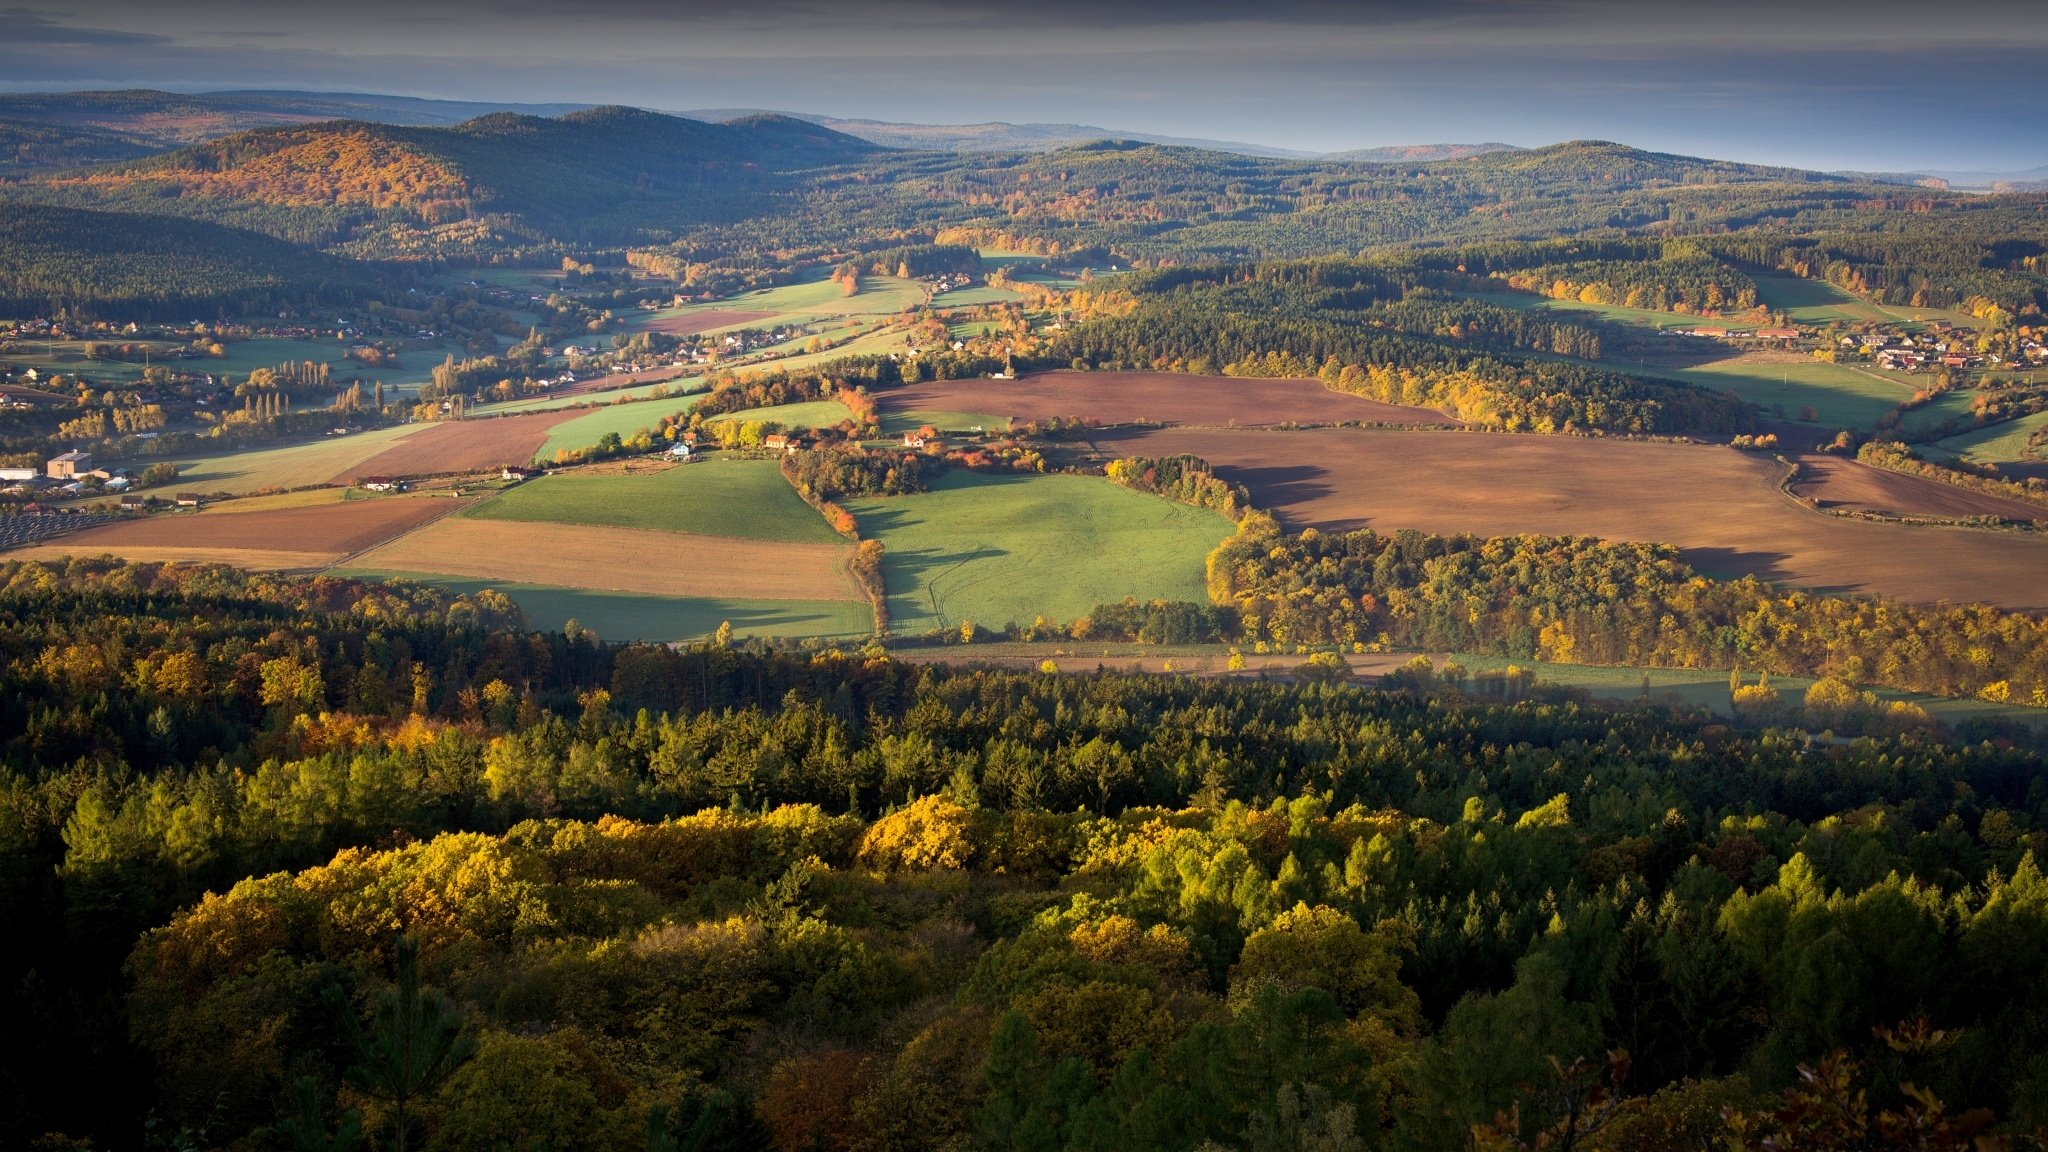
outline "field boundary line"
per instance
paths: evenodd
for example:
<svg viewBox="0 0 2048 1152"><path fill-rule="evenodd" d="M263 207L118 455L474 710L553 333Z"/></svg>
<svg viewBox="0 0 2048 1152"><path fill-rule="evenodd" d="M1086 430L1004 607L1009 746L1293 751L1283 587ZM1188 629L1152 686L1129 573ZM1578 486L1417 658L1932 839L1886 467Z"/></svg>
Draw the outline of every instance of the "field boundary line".
<svg viewBox="0 0 2048 1152"><path fill-rule="evenodd" d="M437 515L428 518L388 537L376 541L343 557L322 569L322 572L349 566L356 558L404 538L469 507L480 505L497 496L494 491L488 498L470 501L459 498L447 498L451 507ZM444 499L440 497L414 497L414 499Z"/></svg>

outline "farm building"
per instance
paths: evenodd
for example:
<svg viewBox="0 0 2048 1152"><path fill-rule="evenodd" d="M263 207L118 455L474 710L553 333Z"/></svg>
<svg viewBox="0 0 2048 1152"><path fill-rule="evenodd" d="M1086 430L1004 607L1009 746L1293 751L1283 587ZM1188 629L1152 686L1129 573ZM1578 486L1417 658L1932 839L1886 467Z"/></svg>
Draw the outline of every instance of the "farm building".
<svg viewBox="0 0 2048 1152"><path fill-rule="evenodd" d="M501 478L506 481L521 481L544 475L543 469L516 465L507 465L502 469Z"/></svg>
<svg viewBox="0 0 2048 1152"><path fill-rule="evenodd" d="M780 433L772 433L763 438L763 446L766 450L792 453L802 450L804 443L801 437L793 435Z"/></svg>
<svg viewBox="0 0 2048 1152"><path fill-rule="evenodd" d="M77 450L71 450L52 458L46 464L46 473L48 477L58 479L71 479L83 474L88 473L92 470L92 454Z"/></svg>
<svg viewBox="0 0 2048 1152"><path fill-rule="evenodd" d="M905 432L902 439L902 447L910 449L923 449L927 443L927 436L921 431Z"/></svg>
<svg viewBox="0 0 2048 1152"><path fill-rule="evenodd" d="M673 459L688 460L693 456L694 450L692 444L687 442L677 442L667 450L666 455Z"/></svg>
<svg viewBox="0 0 2048 1152"><path fill-rule="evenodd" d="M35 479L39 474L37 470L32 468L7 467L9 468L0 468L0 482L15 482Z"/></svg>
<svg viewBox="0 0 2048 1152"><path fill-rule="evenodd" d="M403 480L387 476L368 476L358 478L358 485L366 491L380 492L404 491L405 484Z"/></svg>
<svg viewBox="0 0 2048 1152"><path fill-rule="evenodd" d="M1755 332L1755 337L1760 340L1797 340L1801 334L1798 328L1761 328Z"/></svg>
<svg viewBox="0 0 2048 1152"><path fill-rule="evenodd" d="M175 505L181 508L196 508L202 505L202 497L196 493L178 493L175 497Z"/></svg>

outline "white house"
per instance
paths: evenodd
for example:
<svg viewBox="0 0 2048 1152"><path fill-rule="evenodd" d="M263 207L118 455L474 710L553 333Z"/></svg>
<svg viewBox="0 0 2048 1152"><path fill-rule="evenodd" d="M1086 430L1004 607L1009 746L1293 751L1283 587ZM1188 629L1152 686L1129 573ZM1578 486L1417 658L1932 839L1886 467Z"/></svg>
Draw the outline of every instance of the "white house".
<svg viewBox="0 0 2048 1152"><path fill-rule="evenodd" d="M667 454L671 459L689 460L693 455L694 450L691 444L678 441L667 450Z"/></svg>

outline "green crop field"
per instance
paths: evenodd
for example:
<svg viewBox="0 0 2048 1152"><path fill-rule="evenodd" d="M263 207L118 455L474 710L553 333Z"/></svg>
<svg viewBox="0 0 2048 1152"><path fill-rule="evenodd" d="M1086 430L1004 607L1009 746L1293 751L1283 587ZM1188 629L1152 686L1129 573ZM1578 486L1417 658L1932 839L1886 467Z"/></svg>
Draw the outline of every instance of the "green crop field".
<svg viewBox="0 0 2048 1152"><path fill-rule="evenodd" d="M1075 476L979 475L954 471L924 495L848 501L864 535L883 542L892 630L905 635L955 627L967 619L991 628L1041 615L1063 622L1086 615L1097 605L1130 596L1205 602L1204 561L1232 529L1221 515L1119 487L1099 478Z"/></svg>
<svg viewBox="0 0 2048 1152"><path fill-rule="evenodd" d="M550 396L480 406L471 410L477 413L495 415L560 409L598 402L607 404L645 399L664 389L667 394L685 394L706 389L702 376L690 376L594 394L578 394Z"/></svg>
<svg viewBox="0 0 2048 1152"><path fill-rule="evenodd" d="M2020 419L1981 428L1928 445L1932 453L1960 459L1971 464L1988 465L2040 461L2041 455L2029 456L2027 452L2028 439L2032 434L2048 427L2048 412L2040 412Z"/></svg>
<svg viewBox="0 0 2048 1152"><path fill-rule="evenodd" d="M903 329L892 326L884 326L867 331L840 345L814 353L790 352L734 365L736 371L743 376L749 368L778 372L799 370L851 357L881 355L901 351L905 346ZM802 348L802 343L793 341L783 347L791 349Z"/></svg>
<svg viewBox="0 0 2048 1152"><path fill-rule="evenodd" d="M776 423L788 429L805 429L834 426L851 417L851 412L835 399L778 405L723 414L707 418L707 423L728 422L749 422Z"/></svg>
<svg viewBox="0 0 2048 1152"><path fill-rule="evenodd" d="M725 460L713 458L689 464L622 475L613 470L554 474L512 488L465 513L473 518L551 522L636 528L786 542L842 543L818 513L799 498L772 460Z"/></svg>
<svg viewBox="0 0 2048 1152"><path fill-rule="evenodd" d="M688 411L703 399L704 393L611 404L571 418L549 429L549 436L536 455L536 460L551 461L558 450L573 451L593 446L607 433L629 436L643 428L656 428L664 417Z"/></svg>
<svg viewBox="0 0 2048 1152"><path fill-rule="evenodd" d="M678 598L477 580L416 573L338 568L329 574L364 579L404 579L470 595L489 588L508 596L524 611L532 628L558 630L572 619L596 632L601 640L665 642L698 639L712 634L721 623L729 622L737 636L790 637L862 637L874 631L871 610L860 602L760 601L742 599Z"/></svg>
<svg viewBox="0 0 2048 1152"><path fill-rule="evenodd" d="M915 410L905 412L885 413L881 416L880 425L884 434L893 436L925 426L934 427L943 433L980 430L991 432L1007 430L1011 422L1009 417L994 414L930 410Z"/></svg>

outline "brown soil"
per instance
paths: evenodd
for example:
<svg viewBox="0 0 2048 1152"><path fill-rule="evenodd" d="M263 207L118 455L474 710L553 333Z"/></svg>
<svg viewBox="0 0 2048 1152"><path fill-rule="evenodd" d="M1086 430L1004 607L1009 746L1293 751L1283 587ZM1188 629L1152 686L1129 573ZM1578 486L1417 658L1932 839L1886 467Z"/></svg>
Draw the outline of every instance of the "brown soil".
<svg viewBox="0 0 2048 1152"><path fill-rule="evenodd" d="M850 546L767 542L614 527L449 518L356 558L351 566L543 585L675 596L726 597L778 600L851 600L860 598L848 571Z"/></svg>
<svg viewBox="0 0 2048 1152"><path fill-rule="evenodd" d="M2021 520L2048 520L2048 507L1990 494L1981 493L1925 477L1905 475L1837 456L1809 454L1796 457L1802 473L1792 489L1798 494L1815 500L1821 506L1893 515L1960 518L1985 516Z"/></svg>
<svg viewBox="0 0 2048 1152"><path fill-rule="evenodd" d="M547 394L552 397L589 395L644 384L655 383L683 378L688 371L669 367L634 373L617 373L582 380Z"/></svg>
<svg viewBox="0 0 2048 1152"><path fill-rule="evenodd" d="M1441 534L1563 534L1670 543L1705 575L1750 575L1822 591L1886 595L1916 602L1986 602L2015 610L2048 611L2048 537L1868 522L1828 517L1802 507L1776 488L1782 468L1768 456L1703 445L1429 431L1330 429L1281 432L1167 429L1104 434L1097 445L1105 454L1159 456L1187 452L1207 458L1224 478L1248 485L1256 503L1291 525L1329 530L1409 528Z"/></svg>
<svg viewBox="0 0 2048 1152"><path fill-rule="evenodd" d="M719 328L773 318L778 314L771 312L732 310L710 310L652 320L637 326L644 330L679 336L692 335Z"/></svg>
<svg viewBox="0 0 2048 1152"><path fill-rule="evenodd" d="M1090 372L1054 371L1011 381L973 379L933 381L878 392L877 403L885 412L948 411L1003 415L1027 421L1074 415L1107 423L1146 422L1213 426L1377 422L1399 424L1441 424L1455 421L1435 410L1392 405L1333 391L1314 380L1238 378L1155 372Z"/></svg>
<svg viewBox="0 0 2048 1152"><path fill-rule="evenodd" d="M60 549L77 555L122 554L128 549L252 550L345 555L371 547L463 506L469 501L446 498L417 497L353 500L291 508L277 508L246 512L213 509L203 513L173 512L124 522L77 533L63 542Z"/></svg>
<svg viewBox="0 0 2048 1152"><path fill-rule="evenodd" d="M349 483L362 476L402 477L490 470L513 464L527 464L541 448L551 427L584 414L572 408L508 416L444 422L406 437L391 447L333 477L329 483Z"/></svg>

